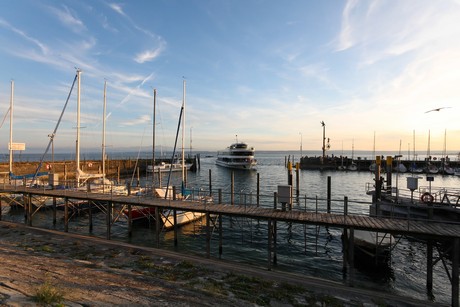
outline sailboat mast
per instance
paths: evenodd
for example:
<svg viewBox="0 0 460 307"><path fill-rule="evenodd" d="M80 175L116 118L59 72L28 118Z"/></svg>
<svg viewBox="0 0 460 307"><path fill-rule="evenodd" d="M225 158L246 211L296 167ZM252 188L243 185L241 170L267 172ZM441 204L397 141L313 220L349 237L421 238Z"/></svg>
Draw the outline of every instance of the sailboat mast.
<svg viewBox="0 0 460 307"><path fill-rule="evenodd" d="M103 104L103 122L102 141L102 175L104 179L105 177L105 170L106 144L105 134L106 130L106 96L107 82L105 79L104 84Z"/></svg>
<svg viewBox="0 0 460 307"><path fill-rule="evenodd" d="M9 146L9 171L11 175L12 173L13 159L13 153L12 155L13 147L13 111L14 91L14 80L11 80L11 86L10 105L10 127Z"/></svg>
<svg viewBox="0 0 460 307"><path fill-rule="evenodd" d="M182 126L182 140L181 138L182 146L182 159L181 163L182 171L182 181L185 185L186 181L185 174L185 165L184 146L185 124L185 111L186 99L185 101L186 93L186 80L183 80L183 101L182 105L183 107Z"/></svg>
<svg viewBox="0 0 460 307"><path fill-rule="evenodd" d="M77 185L81 184L80 183L80 171L79 173L80 167L80 143L79 145L80 139L80 99L81 79L81 70L77 68L77 123L76 130L77 128L76 145L76 175Z"/></svg>
<svg viewBox="0 0 460 307"><path fill-rule="evenodd" d="M155 171L154 173L155 167L155 147L156 123L156 89L154 89L153 92L154 99L153 100L153 127L152 146L152 178L153 184L155 181Z"/></svg>
<svg viewBox="0 0 460 307"><path fill-rule="evenodd" d="M430 148L430 131L429 129L428 140L427 155L428 159L431 160L430 155L431 155Z"/></svg>

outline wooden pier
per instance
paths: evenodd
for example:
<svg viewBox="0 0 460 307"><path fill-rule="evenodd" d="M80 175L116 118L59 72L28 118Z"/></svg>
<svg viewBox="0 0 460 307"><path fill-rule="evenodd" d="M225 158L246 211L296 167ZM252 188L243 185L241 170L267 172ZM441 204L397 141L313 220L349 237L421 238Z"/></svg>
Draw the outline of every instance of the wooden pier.
<svg viewBox="0 0 460 307"><path fill-rule="evenodd" d="M214 225L219 225L219 257L222 253L222 216L237 217L242 217L259 220L266 220L268 224L268 242L267 246L268 264L268 270L276 261L276 222L283 222L334 227L350 232L350 240L344 245L344 271L348 264L353 262L353 230L361 230L411 236L424 238L429 242L448 241L452 242L452 266L451 273L446 269L452 288L452 306L459 306L459 275L460 225L437 222L419 221L355 215L346 215L348 199L344 199L344 214L338 214L291 210L281 210L276 207L276 197L272 208L256 206L213 204L197 201L166 200L158 198L129 195L123 195L92 193L74 190L56 190L2 185L0 189L0 194L22 194L24 198L24 207L26 214L26 223L32 225L33 208L27 200L37 196L53 198L54 202L56 198L64 199L65 211L65 231L68 231L68 208L71 201L84 200L106 208L107 220L107 239L110 239L110 227L115 220L114 215L120 215L122 210L130 212L133 207L152 208L153 217L157 222L161 213L164 209L172 210L174 217L178 211L188 211L204 213L206 217L206 256L210 257L211 234L210 236L211 221ZM432 287L433 246L428 242L427 247L427 288ZM157 245L159 245L160 224L155 222L156 226ZM174 226L174 242L177 246L177 226ZM128 213L129 231L131 231L131 222L130 213ZM118 212L114 213L114 207L120 208Z"/></svg>

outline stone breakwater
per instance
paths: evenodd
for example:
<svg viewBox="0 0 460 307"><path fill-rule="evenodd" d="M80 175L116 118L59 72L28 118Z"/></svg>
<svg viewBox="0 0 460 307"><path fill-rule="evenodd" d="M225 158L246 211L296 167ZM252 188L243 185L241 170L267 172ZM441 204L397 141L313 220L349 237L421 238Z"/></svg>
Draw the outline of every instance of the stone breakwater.
<svg viewBox="0 0 460 307"><path fill-rule="evenodd" d="M143 176L146 172L147 166L151 165L152 159L141 159L137 160L129 159L121 159L119 160L109 160L105 162L105 168L106 176L110 178L122 177L138 173ZM59 180L61 181L72 180L76 178L76 161L55 161L54 163L50 161L47 161L42 163L41 167L37 170L40 172L52 172L59 175ZM30 162L15 162L13 165L13 174L19 176L24 176L30 174L34 174L39 166L39 161L32 161ZM95 174L102 174L102 160L82 160L80 163L80 169L86 173ZM3 178L8 178L9 163L0 163L0 174L3 174Z"/></svg>

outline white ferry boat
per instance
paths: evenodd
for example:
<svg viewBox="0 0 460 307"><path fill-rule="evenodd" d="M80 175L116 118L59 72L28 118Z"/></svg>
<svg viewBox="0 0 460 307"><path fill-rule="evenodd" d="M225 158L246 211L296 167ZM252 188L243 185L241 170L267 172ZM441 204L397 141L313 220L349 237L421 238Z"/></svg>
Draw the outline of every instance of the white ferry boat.
<svg viewBox="0 0 460 307"><path fill-rule="evenodd" d="M236 142L228 147L225 151L221 151L217 153L217 157L216 164L220 166L236 169L243 169L247 170L252 169L257 165L257 161L254 157L255 153L254 147L248 147L247 143L240 142Z"/></svg>

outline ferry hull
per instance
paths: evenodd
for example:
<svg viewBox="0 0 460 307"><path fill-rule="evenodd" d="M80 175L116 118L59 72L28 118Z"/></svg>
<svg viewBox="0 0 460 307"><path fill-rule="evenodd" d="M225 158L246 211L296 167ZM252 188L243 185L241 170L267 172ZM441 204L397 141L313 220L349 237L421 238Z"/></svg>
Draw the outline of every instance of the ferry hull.
<svg viewBox="0 0 460 307"><path fill-rule="evenodd" d="M216 163L216 164L220 166L229 168L233 169L237 169L246 170L254 169L256 165L255 163L229 163L217 160Z"/></svg>

